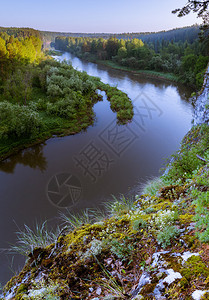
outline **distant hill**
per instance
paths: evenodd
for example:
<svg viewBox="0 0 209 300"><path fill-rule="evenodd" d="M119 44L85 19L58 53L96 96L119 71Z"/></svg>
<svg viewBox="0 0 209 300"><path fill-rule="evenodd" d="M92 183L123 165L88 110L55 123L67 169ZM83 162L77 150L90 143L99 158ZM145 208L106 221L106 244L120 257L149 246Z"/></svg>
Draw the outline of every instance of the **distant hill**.
<svg viewBox="0 0 209 300"><path fill-rule="evenodd" d="M105 33L85 33L59 32L41 31L29 28L0 27L0 31L8 34L9 35L14 35L14 37L21 37L25 38L25 37L33 35L39 37L41 37L44 43L49 42L54 42L57 36L74 37L102 38L107 39L111 37L115 37L119 39L131 39L135 38L140 39L144 42L148 43L153 42L151 43L166 41L176 42L183 41L187 41L192 43L196 38L197 40L200 30L198 25L194 25L188 27L178 28L166 31L154 32L143 32L115 34Z"/></svg>
<svg viewBox="0 0 209 300"><path fill-rule="evenodd" d="M70 32L68 33L58 32L54 32L42 31L40 32L44 40L49 40L54 41L56 36L77 37L101 38L107 39L111 37L115 37L119 39L132 39L136 38L148 43L150 42L154 42L158 39L160 43L162 40L169 41L177 42L180 41L185 41L192 42L196 39L198 38L198 34L200 33L200 30L198 25L194 25L188 27L178 28L166 31L155 32L137 33L124 33L120 34L98 33L74 33Z"/></svg>

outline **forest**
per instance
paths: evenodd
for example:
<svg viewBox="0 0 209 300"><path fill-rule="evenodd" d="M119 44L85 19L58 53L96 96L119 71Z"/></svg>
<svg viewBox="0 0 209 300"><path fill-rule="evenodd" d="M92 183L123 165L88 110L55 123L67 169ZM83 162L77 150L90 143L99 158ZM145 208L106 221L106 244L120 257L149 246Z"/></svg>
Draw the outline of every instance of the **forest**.
<svg viewBox="0 0 209 300"><path fill-rule="evenodd" d="M171 35L160 33L145 35L146 41L137 38L127 39L112 37L108 39L83 37L64 37L60 36L55 38L55 48L64 51L69 51L81 58L92 61L110 61L116 65L120 66L127 67L133 70L149 70L157 72L170 73L174 74L179 82L191 86L195 91L201 88L203 81L203 75L209 59L208 56L208 46L198 40L198 29L194 26L195 30L190 31L182 30L178 38L174 35L175 30ZM174 39L167 39L172 36Z"/></svg>
<svg viewBox="0 0 209 300"><path fill-rule="evenodd" d="M0 158L21 146L25 146L48 138L53 134L73 134L83 130L93 123L94 119L93 105L102 98L97 91L101 90L105 91L111 104L112 110L117 113L118 122L125 123L132 119L133 115L133 106L127 95L116 88L102 83L99 78L89 76L87 73L74 70L72 66L66 62L61 63L44 54L42 50L42 40L37 36L36 31L26 29L26 31L22 30L13 30L11 36L6 32L0 32L0 138Z"/></svg>

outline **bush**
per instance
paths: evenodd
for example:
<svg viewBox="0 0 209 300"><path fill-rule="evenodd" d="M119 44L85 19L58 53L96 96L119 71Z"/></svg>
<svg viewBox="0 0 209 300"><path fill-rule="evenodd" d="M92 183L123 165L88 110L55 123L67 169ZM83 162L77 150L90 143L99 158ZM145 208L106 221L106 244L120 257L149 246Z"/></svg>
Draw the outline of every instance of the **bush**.
<svg viewBox="0 0 209 300"><path fill-rule="evenodd" d="M120 259L123 261L129 258L130 258L134 251L134 244L131 244L131 238L127 237L124 237L124 239L116 240L118 239L113 239L112 241L108 241L109 244L110 242L110 251L114 254Z"/></svg>
<svg viewBox="0 0 209 300"><path fill-rule="evenodd" d="M198 158L197 155L201 156L206 159L207 158L209 139L209 125L204 124L193 127L183 140L180 151L173 155L173 160L169 165L167 174L163 176L163 180L167 180L175 185L179 179L183 181L187 179L191 179L194 171L198 169L205 164L205 163Z"/></svg>
<svg viewBox="0 0 209 300"><path fill-rule="evenodd" d="M0 103L0 119L1 123L0 130L0 138L18 137L35 137L40 131L43 126L43 123L39 116L37 112L26 106L21 106L17 104L13 105L8 102L5 101Z"/></svg>
<svg viewBox="0 0 209 300"><path fill-rule="evenodd" d="M57 101L57 102L53 104L51 103L47 103L47 110L46 108L47 113L51 115L55 115L61 117L69 119L69 118L73 118L73 116L76 112L74 108L73 107L72 102L71 100L67 100L63 99L64 100Z"/></svg>

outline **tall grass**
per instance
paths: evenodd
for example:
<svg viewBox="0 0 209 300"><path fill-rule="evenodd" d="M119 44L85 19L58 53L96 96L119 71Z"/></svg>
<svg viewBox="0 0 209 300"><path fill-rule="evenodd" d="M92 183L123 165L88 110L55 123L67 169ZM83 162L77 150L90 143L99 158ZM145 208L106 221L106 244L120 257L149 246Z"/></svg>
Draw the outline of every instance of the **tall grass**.
<svg viewBox="0 0 209 300"><path fill-rule="evenodd" d="M60 213L61 220L65 222L64 223L68 228L69 230L73 230L83 225L90 224L97 222L103 221L106 217L106 215L104 211L98 208L96 209L87 209L82 212L78 214L73 214L68 210L67 209L67 213Z"/></svg>
<svg viewBox="0 0 209 300"><path fill-rule="evenodd" d="M104 204L105 208L106 211L109 216L119 216L125 213L127 213L133 210L134 210L134 205L135 199L133 198L127 198L123 195L118 199L114 196L112 196L114 201L110 201L110 202Z"/></svg>
<svg viewBox="0 0 209 300"><path fill-rule="evenodd" d="M61 219L66 227L61 226L61 227L58 226L56 230L48 229L46 220L42 225L36 224L34 230L25 224L23 230L19 229L16 233L17 237L17 241L16 244L11 246L8 253L18 253L26 256L30 253L36 248L44 248L51 244L56 243L59 236L65 231L72 231L84 225L91 224L97 222L102 222L108 217L115 216L119 216L132 210L134 210L134 199L130 198L131 199L126 198L123 196L119 199L113 196L114 201L105 203L105 209L103 210L98 208L96 209L87 209L82 212L78 214L72 214L68 209L66 213L61 212L60 215Z"/></svg>
<svg viewBox="0 0 209 300"><path fill-rule="evenodd" d="M151 196L156 196L157 192L163 187L167 184L163 181L163 179L158 177L153 179L152 179L146 182L142 187L142 194L149 194Z"/></svg>
<svg viewBox="0 0 209 300"><path fill-rule="evenodd" d="M34 229L34 230L29 227L25 224L23 230L19 229L19 230L20 231L16 232L17 238L17 242L16 244L11 246L9 250L10 253L18 253L23 255L27 257L29 253L33 252L34 249L39 247L44 248L49 245L55 242L60 233L60 229L58 226L55 231L47 229L47 221L46 221L41 225L40 226L37 222Z"/></svg>

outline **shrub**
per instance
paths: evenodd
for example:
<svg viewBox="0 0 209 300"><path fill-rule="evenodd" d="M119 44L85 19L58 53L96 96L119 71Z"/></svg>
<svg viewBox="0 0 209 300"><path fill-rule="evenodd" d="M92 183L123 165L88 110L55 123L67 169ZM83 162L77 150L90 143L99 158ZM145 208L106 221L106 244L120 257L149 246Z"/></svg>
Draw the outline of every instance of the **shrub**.
<svg viewBox="0 0 209 300"><path fill-rule="evenodd" d="M157 240L159 244L161 244L163 248L165 248L171 244L171 240L175 238L180 234L180 230L175 226L168 226L163 229L163 231L159 232L157 236Z"/></svg>
<svg viewBox="0 0 209 300"><path fill-rule="evenodd" d="M209 125L204 124L197 126L193 127L183 140L180 151L177 152L173 157L172 161L169 166L167 174L163 176L163 179L169 181L174 184L179 180L185 181L187 179L191 179L194 171L198 169L205 164L205 163L198 158L197 155L201 156L207 159L208 151L207 153L208 148L209 138Z"/></svg>
<svg viewBox="0 0 209 300"><path fill-rule="evenodd" d="M121 240L113 239L112 241L108 241L110 244L110 248L111 252L117 256L117 257L123 261L124 260L128 259L133 253L134 249L134 245L132 244L131 243L131 238L125 237Z"/></svg>
<svg viewBox="0 0 209 300"><path fill-rule="evenodd" d="M39 116L37 112L26 106L21 106L17 104L13 105L5 101L0 103L0 119L2 126L1 124L0 131L0 138L17 137L34 137L39 133L41 128L43 127L43 123Z"/></svg>
<svg viewBox="0 0 209 300"><path fill-rule="evenodd" d="M70 101L67 101L63 99L64 100L57 101L57 102L53 104L51 103L47 103L47 110L46 110L48 114L53 115L59 116L68 119L73 117L73 113L76 111L74 111Z"/></svg>

